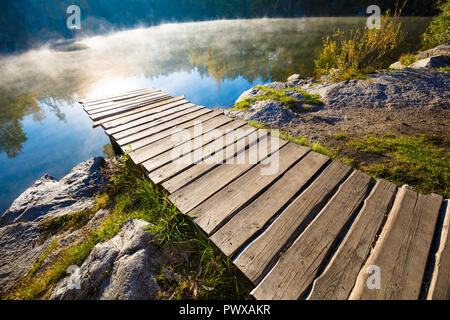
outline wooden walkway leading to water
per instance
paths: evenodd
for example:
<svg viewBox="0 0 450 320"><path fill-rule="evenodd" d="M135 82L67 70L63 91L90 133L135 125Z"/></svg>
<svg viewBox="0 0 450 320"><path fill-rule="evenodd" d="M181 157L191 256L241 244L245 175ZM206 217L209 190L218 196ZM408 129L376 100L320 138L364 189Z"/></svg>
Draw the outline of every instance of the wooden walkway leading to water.
<svg viewBox="0 0 450 320"><path fill-rule="evenodd" d="M406 186L399 188L384 180L375 181L369 176L302 146L267 135L267 131L255 129L244 122L226 117L222 112L195 105L181 97L173 97L156 89L142 89L106 97L80 100L95 126L100 126L123 151L127 152L135 163L143 166L154 183L162 185L170 194L169 198L184 214L189 214L210 239L255 285L252 296L257 299L450 299L450 243L448 232L450 217L447 200L438 195L421 195Z"/></svg>

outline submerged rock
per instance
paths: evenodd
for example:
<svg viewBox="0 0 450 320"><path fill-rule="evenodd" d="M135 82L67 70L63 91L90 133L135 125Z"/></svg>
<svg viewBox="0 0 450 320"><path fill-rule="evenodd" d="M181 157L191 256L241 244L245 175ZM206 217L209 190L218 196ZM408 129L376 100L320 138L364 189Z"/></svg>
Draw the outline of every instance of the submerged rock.
<svg viewBox="0 0 450 320"><path fill-rule="evenodd" d="M74 167L70 173L58 181L47 174L35 182L31 187L26 190L15 200L7 211L0 217L0 226L22 221L41 221L53 217L79 211L92 206L94 202L93 196L100 191L105 182L100 170L105 164L104 158L100 157L90 159Z"/></svg>
<svg viewBox="0 0 450 320"><path fill-rule="evenodd" d="M163 259L163 255L156 245L152 243L153 235L147 231L148 223L142 220L129 219L122 227L118 235L103 243L97 244L79 269L60 281L54 289L51 298L59 300L72 299L152 299L157 295L160 289L154 275L160 270L160 264Z"/></svg>

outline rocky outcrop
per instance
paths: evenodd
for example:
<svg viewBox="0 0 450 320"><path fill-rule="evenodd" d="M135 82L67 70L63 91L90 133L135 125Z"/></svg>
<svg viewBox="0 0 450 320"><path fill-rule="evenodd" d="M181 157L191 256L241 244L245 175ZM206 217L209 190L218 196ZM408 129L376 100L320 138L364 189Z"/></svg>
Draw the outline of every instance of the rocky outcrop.
<svg viewBox="0 0 450 320"><path fill-rule="evenodd" d="M415 62L408 66L404 65L399 61L395 62L388 67L393 70L399 70L403 69L407 67L416 69L417 68L423 68L434 69L444 67L450 65L450 58L449 60L450 52L450 44L444 44L425 51L419 53L414 56Z"/></svg>
<svg viewBox="0 0 450 320"><path fill-rule="evenodd" d="M79 164L67 175L58 181L47 175L37 181L13 202L11 206L1 218L0 237L0 296L8 291L16 282L27 274L35 262L46 250L53 241L57 240L60 248L80 240L82 234L78 231L70 232L42 241L42 236L40 228L40 222L54 217L76 212L92 206L95 200L94 195L103 189L105 182L100 171L106 161L102 158L95 158ZM100 210L91 220L86 227L93 230L108 214L108 210Z"/></svg>
<svg viewBox="0 0 450 320"><path fill-rule="evenodd" d="M0 218L0 226L18 222L34 221L38 222L49 218L66 214L82 210L92 206L94 200L93 196L100 191L105 182L100 169L104 166L105 162L104 158L99 157L90 159L74 167L71 172L59 181L47 174L35 182L31 187L26 190L13 202L11 206Z"/></svg>
<svg viewBox="0 0 450 320"><path fill-rule="evenodd" d="M147 231L148 222L129 219L122 227L118 235L106 242L96 245L81 267L70 275L59 282L53 291L51 299L152 299L157 295L160 289L154 275L160 271L160 265L163 257L157 246L152 243L152 234Z"/></svg>
<svg viewBox="0 0 450 320"><path fill-rule="evenodd" d="M447 88L450 86L450 77L448 73L425 69L416 69L406 68L395 72L368 75L368 79L360 80L351 80L335 83L330 83L326 82L313 86L307 83L298 82L297 86L304 90L321 96L325 109L335 109L369 107L370 108L409 108L414 107L420 109L434 107L448 107L450 99L450 93Z"/></svg>
<svg viewBox="0 0 450 320"><path fill-rule="evenodd" d="M225 113L229 116L235 118L243 119L248 121L250 120L258 122L263 123L272 127L277 127L284 126L290 123L295 117L294 113L284 105L276 101L272 100L262 100L254 103L249 109L236 111L229 111Z"/></svg>

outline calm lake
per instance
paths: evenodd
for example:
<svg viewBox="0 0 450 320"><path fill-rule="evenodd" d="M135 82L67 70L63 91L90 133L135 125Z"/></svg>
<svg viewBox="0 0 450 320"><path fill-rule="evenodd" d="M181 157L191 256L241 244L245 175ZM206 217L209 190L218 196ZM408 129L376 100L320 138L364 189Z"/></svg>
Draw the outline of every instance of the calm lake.
<svg viewBox="0 0 450 320"><path fill-rule="evenodd" d="M111 94L116 92L151 87L163 90L175 96L184 94L193 103L212 108L230 108L241 93L254 85L271 81L285 81L293 72L311 76L314 66L314 60L320 51L323 37L331 34L338 28L345 30L366 23L362 18L301 18L296 19L267 19L219 21L162 25L157 27L137 29L82 39L73 45L44 47L21 54L0 58L0 214L7 209L13 200L36 180L47 172L58 179L69 172L75 165L92 157L103 155L108 148L109 140L101 128L93 129L91 122L76 100L80 97ZM403 18L403 27L408 34L404 52L415 50L420 42L420 35L429 23L430 18Z"/></svg>

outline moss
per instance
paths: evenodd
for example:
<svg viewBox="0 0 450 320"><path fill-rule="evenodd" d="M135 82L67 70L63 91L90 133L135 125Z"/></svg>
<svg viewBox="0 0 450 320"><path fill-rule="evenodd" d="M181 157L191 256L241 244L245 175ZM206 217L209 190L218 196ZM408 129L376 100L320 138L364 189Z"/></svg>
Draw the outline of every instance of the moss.
<svg viewBox="0 0 450 320"><path fill-rule="evenodd" d="M412 185L417 192L426 193L434 192L442 195L447 198L450 196L449 185L449 172L450 152L438 146L444 143L445 138L432 135L416 135L418 136L380 137L368 137L360 140L354 139L347 143L347 147L355 149L366 153L378 155L385 160L380 163L375 163L368 165L363 165L360 169L378 178L383 178L399 185L406 184Z"/></svg>
<svg viewBox="0 0 450 320"><path fill-rule="evenodd" d="M292 91L296 91L303 95L303 103L307 104L318 105L322 105L321 99L320 95L308 93L299 89L290 87L280 90L270 88L260 85L254 87L259 90L265 93L255 98L247 98L235 104L232 110L242 110L249 109L256 101L273 100L279 102L295 112L301 102L297 99L287 95L287 92ZM302 106L302 111L311 111L312 108L307 106Z"/></svg>

